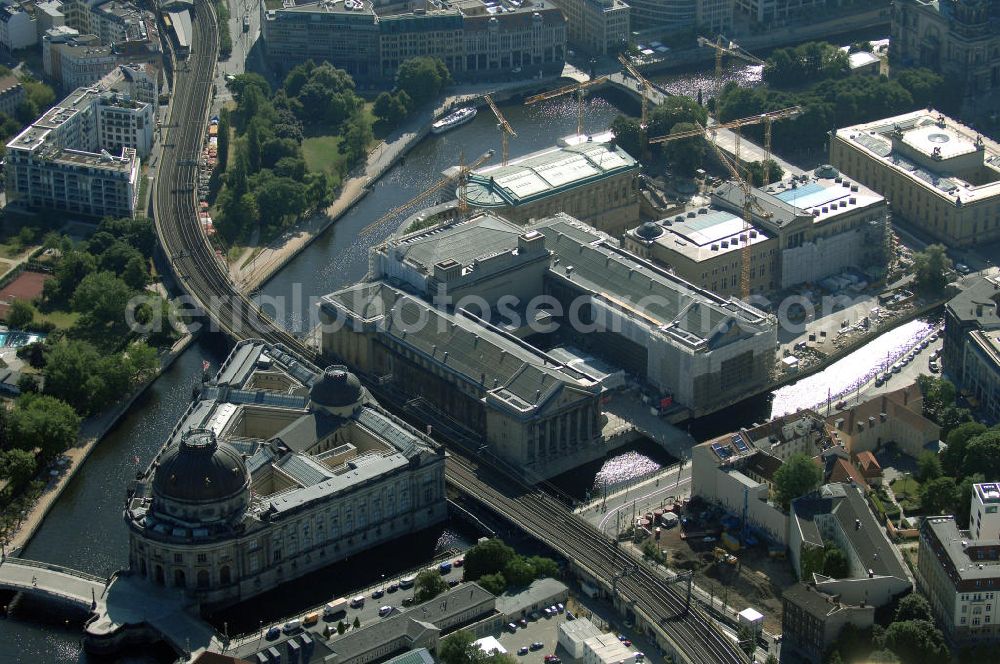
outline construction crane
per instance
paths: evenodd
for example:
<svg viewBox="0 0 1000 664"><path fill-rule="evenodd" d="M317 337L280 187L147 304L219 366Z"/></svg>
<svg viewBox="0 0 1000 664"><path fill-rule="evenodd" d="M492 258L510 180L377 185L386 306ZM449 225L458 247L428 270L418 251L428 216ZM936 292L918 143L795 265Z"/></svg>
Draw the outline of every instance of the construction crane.
<svg viewBox="0 0 1000 664"><path fill-rule="evenodd" d="M699 135L706 138L719 159L728 169L733 180L743 193L743 229L739 236L739 240L741 247L741 295L744 300L748 299L750 294L751 262L751 233L753 212L757 210L764 218L770 217L771 213L763 208L757 201L753 191L753 186L740 171L741 167L736 159L728 156L716 143L714 138L716 129L721 128L721 125L713 125L707 129L696 122L698 129L660 137L655 141L661 143L688 138ZM744 124L753 124L748 121Z"/></svg>
<svg viewBox="0 0 1000 664"><path fill-rule="evenodd" d="M494 156L494 151L490 150L468 165L464 164L464 153L460 159L459 167L454 172L447 175L416 196L404 203L391 209L385 214L365 227L360 231L359 236L365 236L393 217L397 216L403 211L425 201L429 197L457 181L459 185L458 190L458 210L460 215L464 216L468 209L468 205L466 193L466 186L469 174Z"/></svg>
<svg viewBox="0 0 1000 664"><path fill-rule="evenodd" d="M741 146L741 128L747 126L765 124L764 156L763 165L765 179L767 179L767 165L771 158L771 147L772 125L774 121L792 118L798 116L801 112L801 106L792 106L784 109L747 117L720 124L711 125L709 128L714 140L715 132L721 129L734 129L735 138L734 159L738 165L741 160L740 154ZM682 138L688 138L698 136L704 136L705 132L702 128L649 139L650 144L661 143ZM768 182L761 182L761 187Z"/></svg>
<svg viewBox="0 0 1000 664"><path fill-rule="evenodd" d="M490 95L486 94L484 97L498 121L498 128L501 134L502 159L501 161L502 165L506 166L508 162L508 137L516 137L517 134L503 115Z"/></svg>
<svg viewBox="0 0 1000 664"><path fill-rule="evenodd" d="M550 91L541 93L527 98L524 103L528 105L555 98L568 94L576 93L578 102L577 115L577 135L583 135L584 104L584 100L587 89L601 84L608 80L608 76L600 76L600 77L579 83L566 86Z"/></svg>
<svg viewBox="0 0 1000 664"><path fill-rule="evenodd" d="M641 88L641 127L644 128L648 125L648 114L649 94L652 88L652 84L647 79L641 75L624 54L619 54L619 60L626 72L636 79Z"/></svg>
<svg viewBox="0 0 1000 664"><path fill-rule="evenodd" d="M721 94L722 80L722 59L724 55L729 55L738 57L754 64L765 65L764 61L744 50L732 41L727 40L720 34L715 42L704 37L698 37L698 45L704 47L710 47L715 49L715 96L717 100Z"/></svg>

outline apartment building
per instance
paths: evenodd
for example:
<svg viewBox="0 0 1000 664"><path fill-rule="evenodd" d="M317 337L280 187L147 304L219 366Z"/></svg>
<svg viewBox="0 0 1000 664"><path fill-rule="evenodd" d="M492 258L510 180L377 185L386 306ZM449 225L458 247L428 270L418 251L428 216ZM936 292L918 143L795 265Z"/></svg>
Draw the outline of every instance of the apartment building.
<svg viewBox="0 0 1000 664"><path fill-rule="evenodd" d="M631 11L630 6L621 0L553 0L566 16L568 31L568 40L570 44L582 50L595 55L611 55L624 50L628 43Z"/></svg>
<svg viewBox="0 0 1000 664"><path fill-rule="evenodd" d="M7 144L7 194L9 203L30 208L55 209L92 217L117 216L134 216L138 197L141 157L149 154L153 139L154 110L151 104L125 98L113 92L92 88L80 88L44 114Z"/></svg>
<svg viewBox="0 0 1000 664"><path fill-rule="evenodd" d="M116 67L102 78L95 87L116 92L138 102L150 104L155 107L158 102L158 82L159 70L147 64L124 64Z"/></svg>
<svg viewBox="0 0 1000 664"><path fill-rule="evenodd" d="M488 7L479 0L469 0L442 8L405 10L397 6L375 6L364 0L342 3L325 0L288 0L281 9L262 8L262 32L268 59L277 66L287 68L305 60L328 61L349 73L362 85L383 85L392 81L400 64L409 58L427 56L440 58L457 80L537 76L539 72L550 74L561 72L565 60L566 22L558 8L548 2L524 3Z"/></svg>
<svg viewBox="0 0 1000 664"><path fill-rule="evenodd" d="M840 171L864 184L891 201L894 215L949 246L966 246L1000 240L1000 145L971 128L934 110L919 110L913 112L839 129L832 133L830 143L830 162Z"/></svg>
<svg viewBox="0 0 1000 664"><path fill-rule="evenodd" d="M0 112L13 117L18 105L27 98L25 91L19 80L14 74L0 78Z"/></svg>
<svg viewBox="0 0 1000 664"><path fill-rule="evenodd" d="M15 51L33 46L38 43L37 25L35 17L13 1L0 5L0 43L7 51Z"/></svg>
<svg viewBox="0 0 1000 664"><path fill-rule="evenodd" d="M981 276L946 304L945 311L944 343L942 349L943 365L949 376L977 410L979 415L992 423L1000 422L1000 310L1000 281L994 276Z"/></svg>
<svg viewBox="0 0 1000 664"><path fill-rule="evenodd" d="M1000 503L1000 490L995 482L973 485L972 502L972 521L970 530L960 529L954 516L934 516L923 519L920 530L917 576L918 587L928 598L936 619L950 642L959 647L999 643L1000 639L998 608L1000 597L1000 517L997 510Z"/></svg>

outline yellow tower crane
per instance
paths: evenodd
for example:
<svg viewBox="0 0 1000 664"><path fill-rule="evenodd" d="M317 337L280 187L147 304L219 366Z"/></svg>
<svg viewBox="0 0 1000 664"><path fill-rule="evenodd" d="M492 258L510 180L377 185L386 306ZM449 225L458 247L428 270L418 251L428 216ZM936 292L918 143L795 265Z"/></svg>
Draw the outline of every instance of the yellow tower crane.
<svg viewBox="0 0 1000 664"><path fill-rule="evenodd" d="M641 88L641 126L644 130L648 123L648 116L649 94L652 88L652 84L634 67L625 54L619 54L619 60L626 72L634 78L639 84Z"/></svg>
<svg viewBox="0 0 1000 664"><path fill-rule="evenodd" d="M492 149L467 166L464 162L464 153L461 157L458 168L452 167L453 171L429 187L406 202L393 208L379 218L369 224L360 231L359 236L365 236L390 219L399 215L405 210L421 203L435 193L453 184L458 183L458 208L460 215L464 216L468 209L468 204L466 194L466 187L469 174L493 157L494 153Z"/></svg>
<svg viewBox="0 0 1000 664"><path fill-rule="evenodd" d="M600 76L600 77L576 84L573 84L550 91L534 95L525 99L524 103L528 105L555 98L568 94L576 93L578 102L577 113L577 135L583 135L584 105L585 94L587 89L604 83L609 78L606 76Z"/></svg>
<svg viewBox="0 0 1000 664"><path fill-rule="evenodd" d="M744 50L733 42L726 39L720 34L715 42L704 37L698 37L698 45L704 47L710 47L715 49L715 98L718 100L721 94L722 82L722 59L724 55L728 55L740 58L754 64L765 65L764 61Z"/></svg>
<svg viewBox="0 0 1000 664"><path fill-rule="evenodd" d="M739 240L741 247L741 295L744 300L749 299L751 272L752 216L755 209L766 217L771 215L757 203L753 190L753 186L741 172L741 166L737 155L731 158L720 149L715 140L716 130L726 128L738 129L743 126L772 122L777 119L783 119L797 115L800 111L799 107L792 107L770 113L753 116L718 125L712 125L707 129L699 124L697 129L650 139L649 143L662 143L700 136L707 140L719 159L728 169L733 180L743 193L744 200L742 209L744 225Z"/></svg>
<svg viewBox="0 0 1000 664"><path fill-rule="evenodd" d="M508 150L508 137L516 137L517 134L503 115L490 95L486 94L484 98L497 119L498 123L498 128L501 134L502 159L501 161L502 165L506 166L508 162L509 151Z"/></svg>
<svg viewBox="0 0 1000 664"><path fill-rule="evenodd" d="M802 109L798 106L792 106L784 109L747 117L720 124L711 125L709 129L714 137L716 131L723 129L733 129L735 136L734 160L737 164L741 163L740 151L741 147L741 128L747 126L765 124L764 159L762 165L764 169L764 180L768 179L767 165L771 158L771 147L772 125L774 121L792 118L798 116ZM680 138L689 138L695 136L704 135L704 131L699 129L648 139L650 144L661 143ZM760 182L759 186L764 186L770 182Z"/></svg>

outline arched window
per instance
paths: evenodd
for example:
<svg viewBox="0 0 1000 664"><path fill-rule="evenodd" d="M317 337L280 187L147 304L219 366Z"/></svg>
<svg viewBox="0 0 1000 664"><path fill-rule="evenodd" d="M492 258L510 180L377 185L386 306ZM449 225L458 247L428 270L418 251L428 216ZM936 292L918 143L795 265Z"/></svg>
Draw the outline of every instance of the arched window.
<svg viewBox="0 0 1000 664"><path fill-rule="evenodd" d="M162 586L165 585L164 571L161 565L156 565L155 570L155 581L157 584Z"/></svg>
<svg viewBox="0 0 1000 664"><path fill-rule="evenodd" d="M223 585L227 585L231 583L231 575L229 566L223 566L220 570L220 583Z"/></svg>
<svg viewBox="0 0 1000 664"><path fill-rule="evenodd" d="M175 569L174 576L174 586L180 588L186 587L186 577L184 571L181 569Z"/></svg>
<svg viewBox="0 0 1000 664"><path fill-rule="evenodd" d="M147 577L147 564L145 559L140 560L140 572L143 577Z"/></svg>
<svg viewBox="0 0 1000 664"><path fill-rule="evenodd" d="M197 576L197 587L203 589L208 588L210 580L209 573L208 571L203 569L198 571Z"/></svg>

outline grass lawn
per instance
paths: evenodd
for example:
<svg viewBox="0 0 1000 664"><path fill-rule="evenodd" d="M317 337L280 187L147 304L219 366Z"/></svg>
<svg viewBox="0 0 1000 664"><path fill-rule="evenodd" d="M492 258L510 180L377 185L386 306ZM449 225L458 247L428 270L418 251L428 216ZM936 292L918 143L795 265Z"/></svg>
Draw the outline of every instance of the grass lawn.
<svg viewBox="0 0 1000 664"><path fill-rule="evenodd" d="M912 477L905 477L897 479L890 484L897 501L903 508L909 512L919 510L920 506L920 483Z"/></svg>
<svg viewBox="0 0 1000 664"><path fill-rule="evenodd" d="M341 137L328 135L318 135L305 138L302 143L302 153L308 169L314 172L324 171L338 178L341 169L346 160L346 156L340 150Z"/></svg>
<svg viewBox="0 0 1000 664"><path fill-rule="evenodd" d="M79 313L75 312L56 310L46 313L36 310L35 315L35 321L38 322L44 321L52 323L57 329L66 330L73 326L79 317Z"/></svg>

